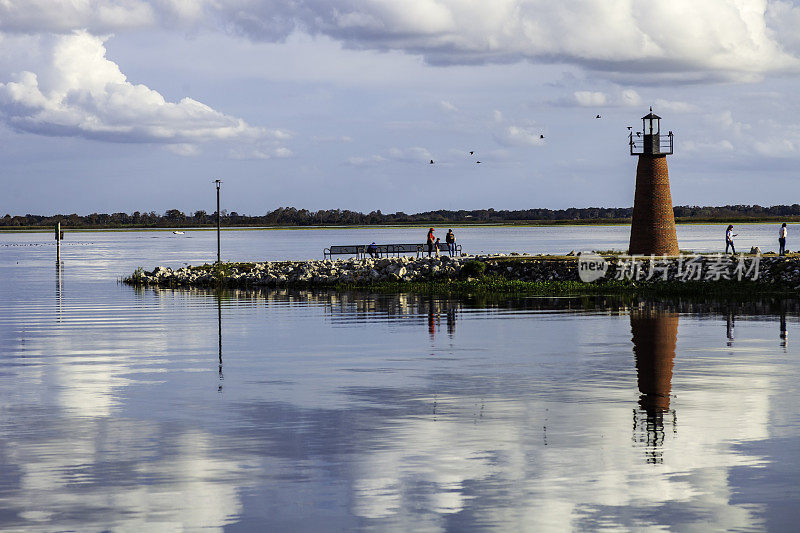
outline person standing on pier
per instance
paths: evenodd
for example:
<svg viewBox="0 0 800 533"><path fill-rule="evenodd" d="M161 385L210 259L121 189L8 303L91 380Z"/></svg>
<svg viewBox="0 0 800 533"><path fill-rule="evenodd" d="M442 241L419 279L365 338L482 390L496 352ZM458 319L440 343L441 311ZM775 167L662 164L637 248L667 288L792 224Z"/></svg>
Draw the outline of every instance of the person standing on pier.
<svg viewBox="0 0 800 533"><path fill-rule="evenodd" d="M434 232L434 228L430 228L428 232L426 241L428 252L428 256L431 257L432 255L435 239Z"/></svg>
<svg viewBox="0 0 800 533"><path fill-rule="evenodd" d="M732 255L735 255L735 249L733 241L733 237L738 235L732 233L733 229L733 225L728 225L726 232L726 246L725 253L728 254L728 247L730 247L732 251Z"/></svg>
<svg viewBox="0 0 800 533"><path fill-rule="evenodd" d="M452 229L449 229L445 239L448 246L448 252L451 257L455 255L455 237Z"/></svg>
<svg viewBox="0 0 800 533"><path fill-rule="evenodd" d="M784 257L785 253L786 238L788 232L786 223L783 223L779 231L779 255Z"/></svg>

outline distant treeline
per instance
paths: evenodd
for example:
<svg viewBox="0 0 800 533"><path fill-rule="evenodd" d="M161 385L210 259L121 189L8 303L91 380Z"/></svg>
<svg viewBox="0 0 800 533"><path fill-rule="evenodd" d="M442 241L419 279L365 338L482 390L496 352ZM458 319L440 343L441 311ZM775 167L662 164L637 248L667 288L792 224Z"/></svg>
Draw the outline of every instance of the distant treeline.
<svg viewBox="0 0 800 533"><path fill-rule="evenodd" d="M632 215L632 208L587 208L508 210L483 209L477 210L440 210L409 214L402 212L385 214L378 210L367 214L348 210L326 210L312 211L290 207L281 207L265 214L252 216L221 210L221 226L329 226L418 224L525 223L626 222ZM39 215L12 216L7 213L0 221L0 228L14 228L53 226L60 221L64 227L81 228L152 228L199 227L216 225L216 213L199 210L189 215L177 209L169 209L162 215L155 212L111 213L76 214L47 216ZM681 221L738 221L779 219L800 221L800 204L765 207L754 205L732 205L718 207L674 206L675 218Z"/></svg>

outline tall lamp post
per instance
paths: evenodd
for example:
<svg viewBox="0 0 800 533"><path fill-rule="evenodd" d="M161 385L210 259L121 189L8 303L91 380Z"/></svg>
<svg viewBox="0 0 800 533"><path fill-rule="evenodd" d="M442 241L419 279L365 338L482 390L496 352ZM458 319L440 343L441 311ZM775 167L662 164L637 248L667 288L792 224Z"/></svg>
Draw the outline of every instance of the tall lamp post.
<svg viewBox="0 0 800 533"><path fill-rule="evenodd" d="M220 232L220 188L221 180L217 178L214 182L216 186L216 197L217 205L216 212L217 234L217 264L221 263L221 255Z"/></svg>

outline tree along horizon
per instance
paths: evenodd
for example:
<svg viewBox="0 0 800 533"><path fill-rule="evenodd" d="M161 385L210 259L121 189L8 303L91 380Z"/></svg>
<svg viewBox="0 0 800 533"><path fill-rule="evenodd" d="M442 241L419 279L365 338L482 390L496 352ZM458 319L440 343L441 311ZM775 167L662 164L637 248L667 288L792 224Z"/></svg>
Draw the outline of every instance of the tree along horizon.
<svg viewBox="0 0 800 533"><path fill-rule="evenodd" d="M250 216L222 210L220 220L221 226L286 226L290 227L325 226L422 224L527 223L624 222L632 217L632 208L607 208L593 207L560 209L496 210L492 208L473 210L439 210L408 214L401 212L385 214L379 210L366 213L337 209L312 211L290 207L280 207L263 215ZM203 227L216 225L216 212L197 211L188 215L177 209L169 209L162 216L155 212L111 213L92 213L88 215L69 214L12 216L8 213L0 219L0 228L10 228L53 226L60 222L64 227L93 229L108 228L152 228ZM758 205L694 206L677 206L672 209L678 221L739 221L769 219L800 220L800 204L763 207Z"/></svg>

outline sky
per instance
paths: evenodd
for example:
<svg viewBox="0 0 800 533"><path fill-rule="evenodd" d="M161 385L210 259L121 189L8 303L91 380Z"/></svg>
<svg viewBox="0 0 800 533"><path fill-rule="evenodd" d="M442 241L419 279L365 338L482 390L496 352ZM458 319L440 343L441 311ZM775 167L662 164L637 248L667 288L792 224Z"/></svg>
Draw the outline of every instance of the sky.
<svg viewBox="0 0 800 533"><path fill-rule="evenodd" d="M674 205L794 204L800 196L800 0L677 0L653 2L630 0L293 0L0 0L0 215L150 211L215 209L214 179L222 179L222 209L256 216L280 207L416 213L435 209L625 207L633 205L636 159L628 154L627 125L637 130L650 107L662 118L662 129L675 133L675 153L668 158Z"/></svg>

